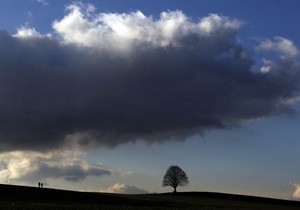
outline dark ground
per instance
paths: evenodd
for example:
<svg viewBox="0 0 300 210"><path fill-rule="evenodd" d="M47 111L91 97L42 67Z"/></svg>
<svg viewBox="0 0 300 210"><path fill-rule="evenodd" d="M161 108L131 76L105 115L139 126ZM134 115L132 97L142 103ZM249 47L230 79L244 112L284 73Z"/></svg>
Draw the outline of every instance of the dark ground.
<svg viewBox="0 0 300 210"><path fill-rule="evenodd" d="M0 185L0 210L5 209L84 209L121 209L125 210L130 209L153 210L164 209L174 210L183 209L195 209L204 210L209 209L213 210L224 209L247 209L256 210L275 209L284 210L291 209L295 210L300 209L300 202L267 198L219 193L199 192L186 192L174 194L170 193L160 194L127 195L119 194L97 193L92 193L71 191L42 188L27 187L10 185Z"/></svg>

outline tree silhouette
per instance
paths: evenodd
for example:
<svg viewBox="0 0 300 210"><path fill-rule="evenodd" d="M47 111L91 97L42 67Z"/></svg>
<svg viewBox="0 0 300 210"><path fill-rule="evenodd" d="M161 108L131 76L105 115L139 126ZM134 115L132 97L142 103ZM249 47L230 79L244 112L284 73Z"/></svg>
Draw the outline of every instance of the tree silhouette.
<svg viewBox="0 0 300 210"><path fill-rule="evenodd" d="M188 178L185 172L178 166L170 166L166 172L165 177L164 175L163 181L162 183L163 187L168 186L170 186L174 188L173 194L177 192L177 187L180 186L184 186L188 184L189 184Z"/></svg>

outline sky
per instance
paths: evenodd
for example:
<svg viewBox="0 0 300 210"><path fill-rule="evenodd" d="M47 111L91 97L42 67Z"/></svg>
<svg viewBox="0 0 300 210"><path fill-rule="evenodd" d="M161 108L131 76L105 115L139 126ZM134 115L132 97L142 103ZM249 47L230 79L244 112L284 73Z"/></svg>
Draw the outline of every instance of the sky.
<svg viewBox="0 0 300 210"><path fill-rule="evenodd" d="M299 58L300 34L298 21L300 17L298 10L300 4L298 0L264 0L242 1L238 0L138 1L105 0L93 1L16 0L8 1L0 0L0 183L33 186L42 181L45 187L61 189L119 193L149 193L172 192L172 187L162 187L162 179L169 166L178 165L187 173L190 184L177 191L202 191L232 193L286 199L300 199L299 135L300 112L300 67Z"/></svg>

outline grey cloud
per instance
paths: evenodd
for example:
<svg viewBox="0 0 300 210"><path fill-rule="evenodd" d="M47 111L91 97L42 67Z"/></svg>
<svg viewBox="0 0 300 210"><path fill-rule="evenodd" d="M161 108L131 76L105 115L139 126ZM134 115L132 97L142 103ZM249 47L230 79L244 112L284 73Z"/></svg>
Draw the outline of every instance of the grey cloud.
<svg viewBox="0 0 300 210"><path fill-rule="evenodd" d="M63 178L67 181L76 182L83 180L88 176L97 176L97 177L105 175L111 175L111 171L102 168L97 165L92 165L90 164L86 167L82 165L80 163L64 166L53 166L46 164L42 164L37 172L27 175L33 178L38 181L37 177L40 177L40 179L55 178ZM24 177L25 181L29 179L29 177Z"/></svg>
<svg viewBox="0 0 300 210"><path fill-rule="evenodd" d="M285 102L299 95L299 64L291 58L281 58L270 63L270 71L266 73L253 70L254 62L236 38L239 27L230 25L230 20L219 17L229 25L226 29L223 25L211 25L217 29L209 28L194 30L198 25L189 21L181 23L191 27L183 33L173 32L172 40L165 44L152 44L155 42L135 39L129 41L131 49L125 50L90 46L90 42L78 43L65 37L59 38L32 35L25 37L12 36L4 31L0 31L0 135L1 151L29 149L34 150L54 149L66 145L66 136L79 133L89 136L77 141L78 145L84 147L94 143L111 147L131 141L142 140L152 142L174 139L183 139L188 136L201 133L208 129L216 129L236 126L244 121L292 112L290 105ZM99 44L100 37L95 36L95 43ZM69 169L80 173L77 167Z"/></svg>

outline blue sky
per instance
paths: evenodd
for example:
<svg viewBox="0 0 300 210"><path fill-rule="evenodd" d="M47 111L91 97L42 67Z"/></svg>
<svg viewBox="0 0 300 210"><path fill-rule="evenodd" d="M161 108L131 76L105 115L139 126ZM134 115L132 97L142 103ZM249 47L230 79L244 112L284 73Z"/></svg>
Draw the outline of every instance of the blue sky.
<svg viewBox="0 0 300 210"><path fill-rule="evenodd" d="M179 165L189 176L190 184L178 191L214 191L289 199L300 199L300 170L297 163L300 158L299 149L299 89L300 69L299 60L300 32L298 26L300 3L296 0L275 0L271 2L266 0L241 1L237 0L141 1L104 0L99 1L3 0L0 4L0 50L0 71L2 76L0 88L1 106L0 152L0 182L35 186L40 181L46 183L47 187L80 190L128 193L167 192L173 189L161 187L163 175L170 165Z"/></svg>

